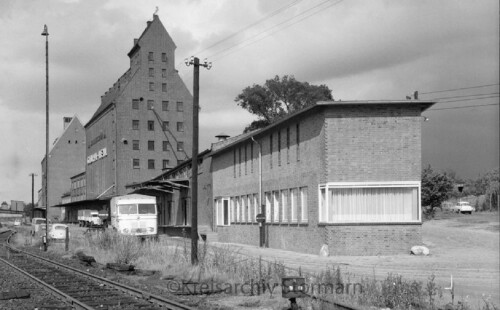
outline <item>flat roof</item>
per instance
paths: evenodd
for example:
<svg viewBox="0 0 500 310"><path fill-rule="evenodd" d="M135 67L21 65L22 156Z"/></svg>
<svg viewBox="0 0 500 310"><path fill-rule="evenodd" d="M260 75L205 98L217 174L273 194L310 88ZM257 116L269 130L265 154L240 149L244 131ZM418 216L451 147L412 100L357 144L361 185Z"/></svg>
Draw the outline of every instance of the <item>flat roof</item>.
<svg viewBox="0 0 500 310"><path fill-rule="evenodd" d="M328 101L320 101L299 111L297 111L268 126L264 128L240 135L240 137L229 143L224 146L217 148L218 143L214 143L213 151L208 156L212 156L219 153L253 137L259 136L265 132L305 113L316 108L323 107L345 106L352 105L364 106L401 105L416 106L420 107L421 111L422 112L429 108L436 103L436 101L414 100L409 99L407 100L358 100L342 101L340 100L336 101L332 100ZM219 142L223 145L224 141Z"/></svg>

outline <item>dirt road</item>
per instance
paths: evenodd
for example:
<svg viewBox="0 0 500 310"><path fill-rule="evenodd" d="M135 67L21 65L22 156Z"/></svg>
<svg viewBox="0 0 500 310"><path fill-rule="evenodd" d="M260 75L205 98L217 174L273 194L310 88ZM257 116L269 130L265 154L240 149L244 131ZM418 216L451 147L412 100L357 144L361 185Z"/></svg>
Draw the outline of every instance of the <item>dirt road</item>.
<svg viewBox="0 0 500 310"><path fill-rule="evenodd" d="M264 259L282 261L289 267L301 268L305 270L318 272L328 266L340 266L343 274L349 276L352 283L359 276L374 276L378 279L383 279L387 277L388 273L399 274L408 279L422 280L425 284L428 278L434 273L437 284L443 287L450 287L450 276L453 275L455 290L455 301L464 300L472 306L480 306L482 298L490 298L496 305L500 305L499 222L497 213L488 213L484 212L471 215L445 214L438 215L437 219L425 222L423 226L423 242L430 250L430 256L415 256L407 254L391 256L345 256L321 257L317 255L305 254L273 249L266 249L238 244L233 244L243 255L260 256ZM445 291L443 299L447 301L451 299L449 291Z"/></svg>

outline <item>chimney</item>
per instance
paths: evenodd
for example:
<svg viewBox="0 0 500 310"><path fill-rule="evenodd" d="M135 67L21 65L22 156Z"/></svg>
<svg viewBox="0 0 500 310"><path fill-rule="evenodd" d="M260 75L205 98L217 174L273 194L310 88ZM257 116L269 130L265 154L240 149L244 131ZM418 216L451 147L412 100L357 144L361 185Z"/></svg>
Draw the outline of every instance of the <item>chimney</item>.
<svg viewBox="0 0 500 310"><path fill-rule="evenodd" d="M71 122L72 121L72 117L63 117L63 129L65 130Z"/></svg>
<svg viewBox="0 0 500 310"><path fill-rule="evenodd" d="M132 41L134 42L134 46L137 44L139 39L136 38Z"/></svg>
<svg viewBox="0 0 500 310"><path fill-rule="evenodd" d="M216 137L220 143L220 141L228 140L226 139L230 137L230 136L224 133L221 133L216 136Z"/></svg>
<svg viewBox="0 0 500 310"><path fill-rule="evenodd" d="M147 26L149 27L152 22L153 21L147 21Z"/></svg>

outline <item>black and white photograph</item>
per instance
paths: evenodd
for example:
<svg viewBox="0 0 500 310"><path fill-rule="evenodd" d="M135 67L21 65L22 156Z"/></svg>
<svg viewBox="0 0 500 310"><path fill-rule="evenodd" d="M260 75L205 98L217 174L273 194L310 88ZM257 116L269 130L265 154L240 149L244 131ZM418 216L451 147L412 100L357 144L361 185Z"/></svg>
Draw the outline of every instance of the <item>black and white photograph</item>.
<svg viewBox="0 0 500 310"><path fill-rule="evenodd" d="M0 146L0 309L86 309L355 310L500 310L500 101L500 5L498 1L322 0L0 0Z"/></svg>

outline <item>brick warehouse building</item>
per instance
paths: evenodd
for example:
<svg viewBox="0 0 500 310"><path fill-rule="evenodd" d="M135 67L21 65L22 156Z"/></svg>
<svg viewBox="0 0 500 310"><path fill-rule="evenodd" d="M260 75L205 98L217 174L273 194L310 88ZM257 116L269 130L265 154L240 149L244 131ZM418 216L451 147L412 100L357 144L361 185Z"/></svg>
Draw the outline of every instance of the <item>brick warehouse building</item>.
<svg viewBox="0 0 500 310"><path fill-rule="evenodd" d="M87 202L98 199L105 200L113 196L127 194L126 185L151 179L161 174L162 169L175 166L189 157L191 152L192 122L192 97L175 68L175 45L157 15L153 15L153 20L147 22L147 26L139 39L135 39L133 46L128 55L130 59L130 67L101 98L101 103L96 112L85 126L87 139L86 156L86 180L85 187Z"/></svg>
<svg viewBox="0 0 500 310"><path fill-rule="evenodd" d="M331 255L373 255L406 253L412 245L421 244L421 212L420 197L421 175L421 113L435 103L427 101L408 100L404 101L338 101L320 102L261 130L244 135L227 145L212 152L212 163L213 191L217 233L219 241L259 245L259 226L255 219L260 210L260 199L265 207L266 225L266 241L269 247L317 254L323 244L327 244Z"/></svg>
<svg viewBox="0 0 500 310"><path fill-rule="evenodd" d="M48 217L52 219L57 219L61 220L65 218L65 210L57 207L62 202L60 197L70 192L70 177L79 172L85 169L85 146L86 144L84 127L77 116L72 117L63 117L63 133L54 142L49 152L49 156L48 167L49 171L48 176ZM41 161L42 181L42 188L39 192L39 197L38 210L45 210L45 204L46 187L45 176L45 155Z"/></svg>

